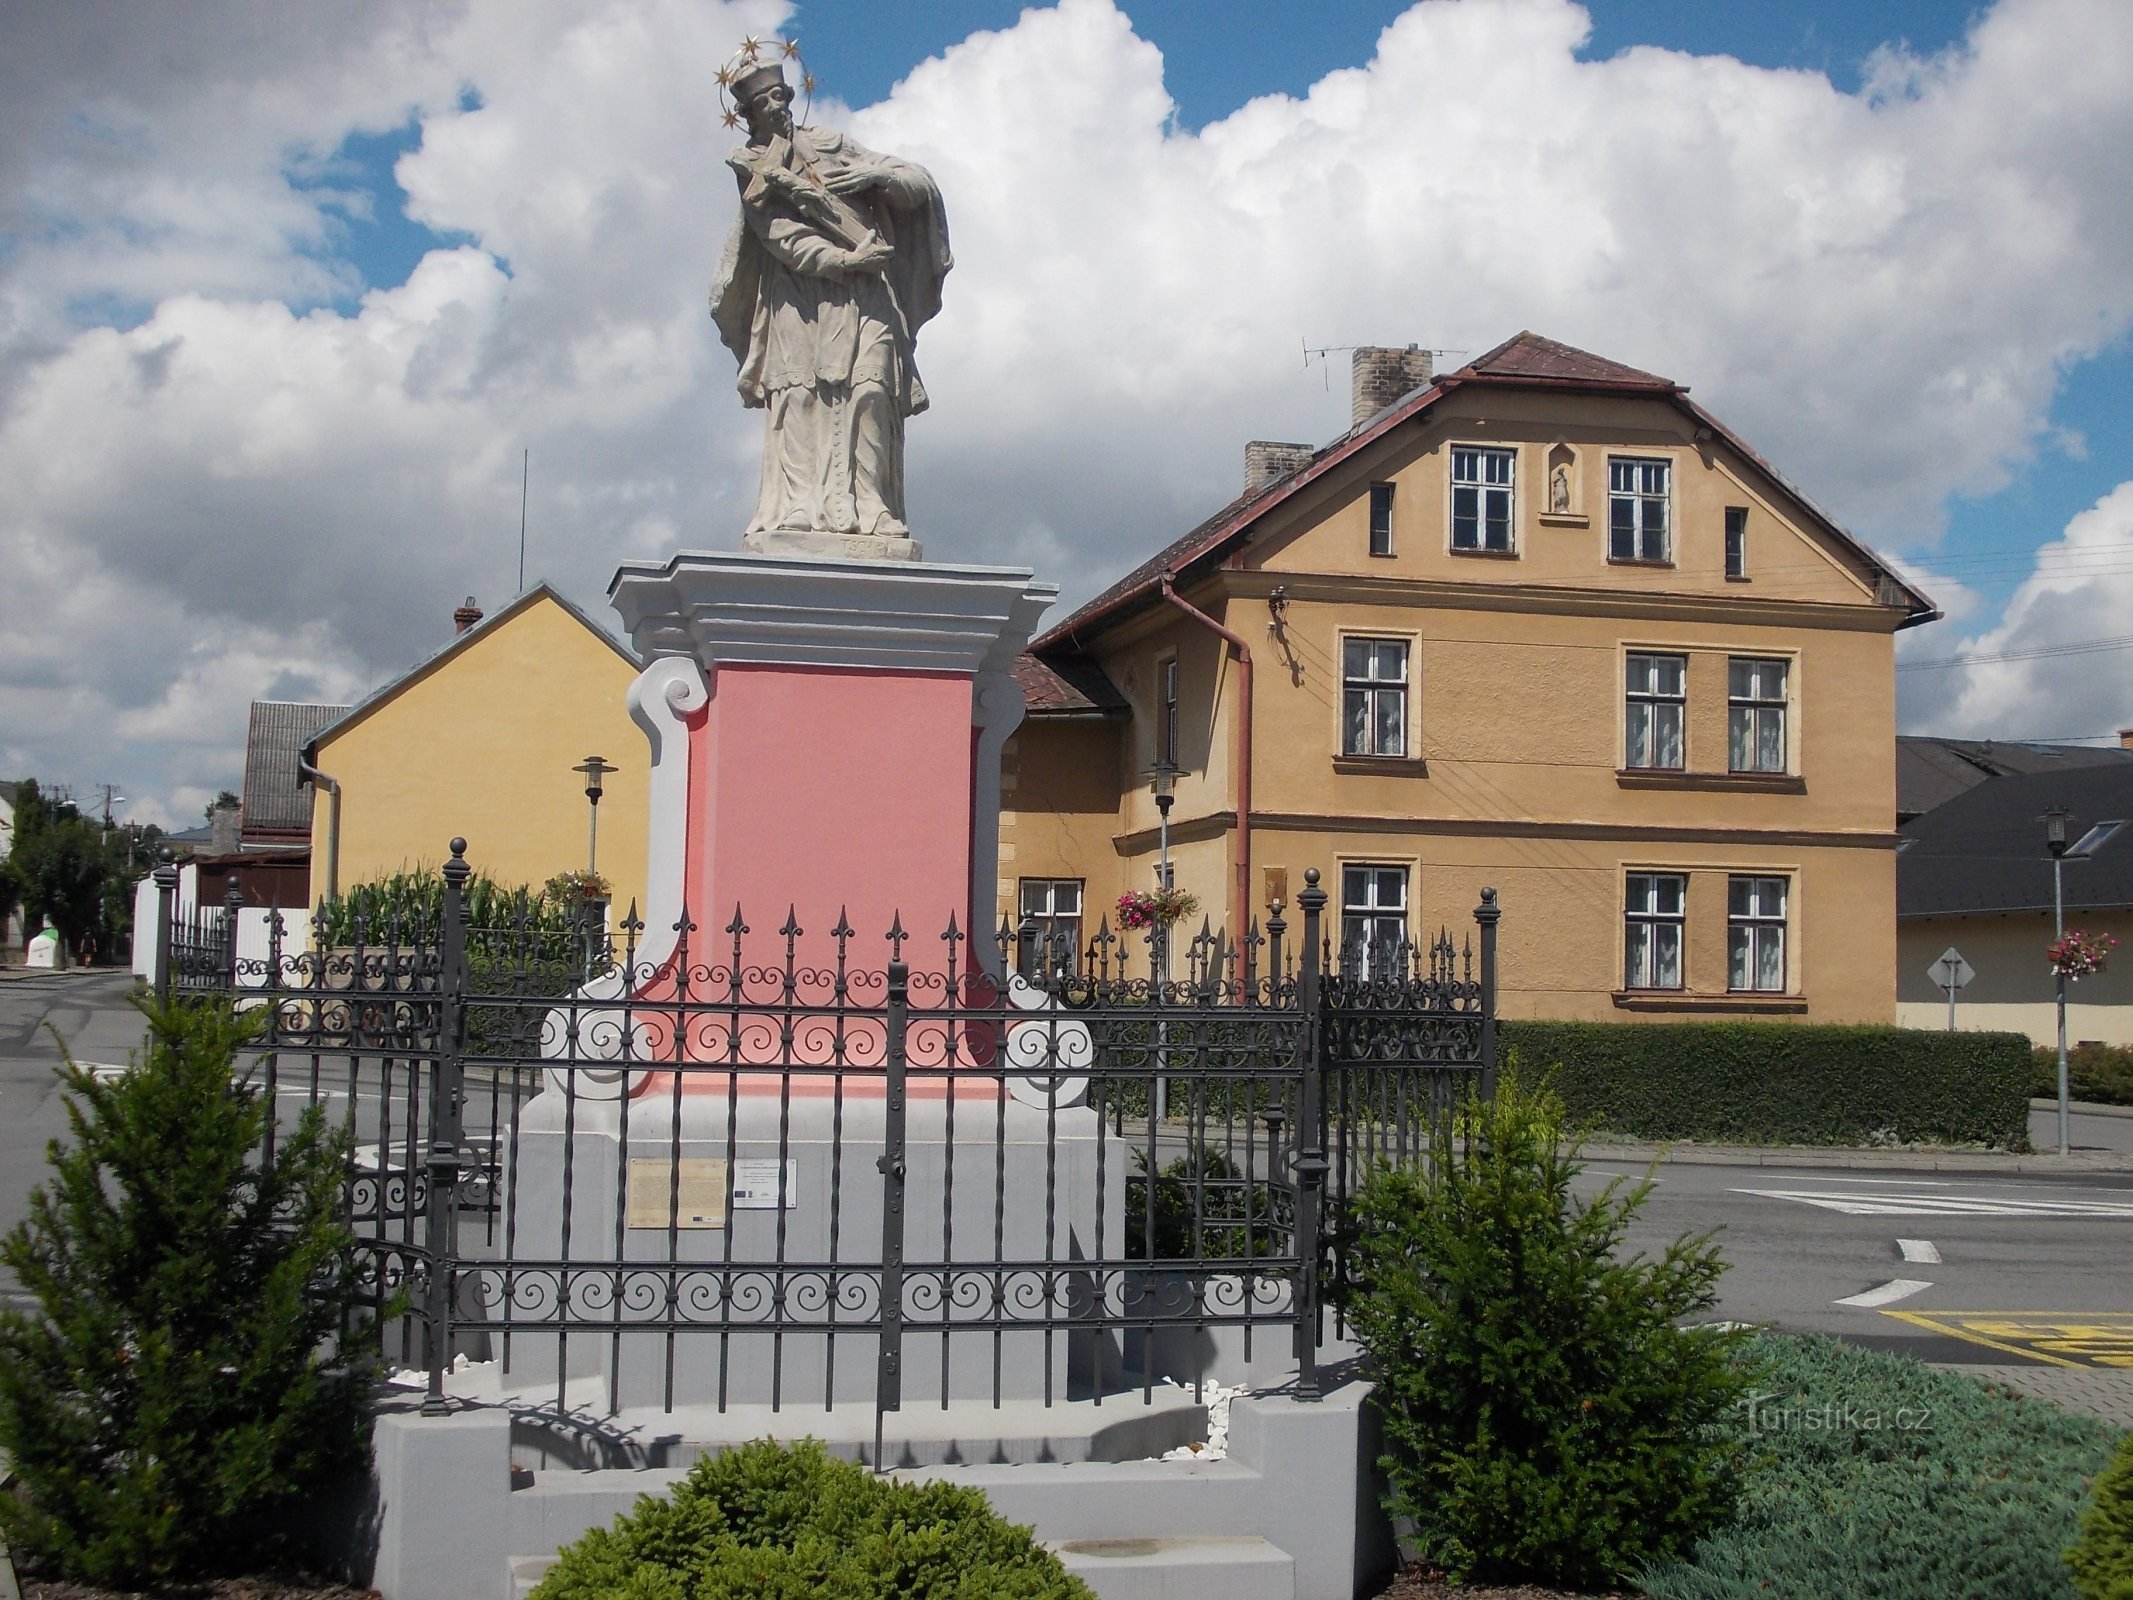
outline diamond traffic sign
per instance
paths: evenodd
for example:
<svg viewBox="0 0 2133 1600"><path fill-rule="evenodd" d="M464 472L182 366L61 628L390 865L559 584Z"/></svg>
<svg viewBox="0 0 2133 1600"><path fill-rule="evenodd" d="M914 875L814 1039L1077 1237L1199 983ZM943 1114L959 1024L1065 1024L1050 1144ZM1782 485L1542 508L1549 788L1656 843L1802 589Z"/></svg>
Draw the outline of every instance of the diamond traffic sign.
<svg viewBox="0 0 2133 1600"><path fill-rule="evenodd" d="M1928 974L1935 986L1945 991L1960 990L1976 976L1974 970L1955 947L1951 947L1929 965Z"/></svg>

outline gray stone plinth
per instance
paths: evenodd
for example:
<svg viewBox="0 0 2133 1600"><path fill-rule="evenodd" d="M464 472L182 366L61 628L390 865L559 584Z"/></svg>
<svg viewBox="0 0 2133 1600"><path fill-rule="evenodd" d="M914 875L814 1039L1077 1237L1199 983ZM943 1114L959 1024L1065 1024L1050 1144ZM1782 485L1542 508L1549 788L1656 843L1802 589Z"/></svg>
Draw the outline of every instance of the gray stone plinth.
<svg viewBox="0 0 2133 1600"><path fill-rule="evenodd" d="M619 1377L619 1405L661 1405L669 1390L674 1404L873 1404L878 1379L877 1276L882 1258L884 1106L877 1092L845 1097L685 1094L677 1126L670 1097L569 1104L553 1089L531 1101L521 1121L507 1192L515 1193L514 1258L586 1265L516 1271L509 1286L514 1315L531 1324L552 1307L558 1278L568 1277L575 1322L559 1352L571 1378ZM1099 1188L1097 1118L1083 1107L1048 1114L1008 1098L949 1103L914 1097L908 1106L904 1241L903 1401L908 1406L954 1400L1065 1399L1117 1381L1123 1358L1116 1336L1072 1325L1089 1307L1094 1284L1074 1263L1120 1249L1127 1161L1114 1140ZM726 1228L624 1228L625 1163L675 1159L796 1162L792 1206L730 1211ZM559 1351L555 1333L512 1331L506 1379L513 1383L553 1382ZM670 1312L666 1273L620 1273L589 1265L618 1259L632 1263L681 1262ZM490 1275L480 1289L487 1305L504 1303L502 1275ZM631 1324L676 1321L671 1347L663 1332Z"/></svg>
<svg viewBox="0 0 2133 1600"><path fill-rule="evenodd" d="M780 529L746 534L741 542L745 551L759 554L828 557L851 560L914 562L923 560L922 546L911 536L848 534L807 530Z"/></svg>

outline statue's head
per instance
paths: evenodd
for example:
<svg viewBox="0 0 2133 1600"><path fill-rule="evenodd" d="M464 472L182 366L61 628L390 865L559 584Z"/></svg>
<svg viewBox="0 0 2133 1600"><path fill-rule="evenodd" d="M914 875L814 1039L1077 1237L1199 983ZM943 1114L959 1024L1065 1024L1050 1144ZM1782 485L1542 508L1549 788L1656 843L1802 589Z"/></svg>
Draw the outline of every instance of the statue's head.
<svg viewBox="0 0 2133 1600"><path fill-rule="evenodd" d="M727 85L734 101L747 123L752 137L760 142L774 136L790 138L793 130L791 108L794 95L777 60L760 60L745 64Z"/></svg>

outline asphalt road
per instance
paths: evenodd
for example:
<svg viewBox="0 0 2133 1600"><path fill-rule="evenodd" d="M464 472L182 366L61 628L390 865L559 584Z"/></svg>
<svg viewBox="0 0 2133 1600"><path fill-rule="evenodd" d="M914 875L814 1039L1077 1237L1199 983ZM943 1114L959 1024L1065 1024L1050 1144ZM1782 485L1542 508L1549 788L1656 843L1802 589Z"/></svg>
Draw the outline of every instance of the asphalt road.
<svg viewBox="0 0 2133 1600"><path fill-rule="evenodd" d="M1628 1242L1651 1255L1681 1233L1712 1230L1730 1268L1720 1285L1719 1318L1825 1334L1938 1361L1990 1365L2017 1359L2133 1368L2133 1174L2085 1174L2069 1177L1670 1164L1664 1167ZM1611 1177L1641 1178L1647 1169L1604 1160L1589 1167L1579 1186L1589 1193Z"/></svg>
<svg viewBox="0 0 2133 1600"><path fill-rule="evenodd" d="M1714 1229L1730 1268L1722 1282L1718 1317L1821 1333L1943 1361L1997 1364L2021 1359L2133 1368L2133 1174L2048 1175L1669 1164L1664 1166L1629 1244L1652 1254L1680 1233ZM45 1145L67 1128L55 1072L62 1040L79 1062L122 1064L141 1041L142 1019L128 1002L129 974L100 973L0 980L0 1228L17 1221L45 1167ZM2076 1115L2073 1131L2076 1149L2133 1152L2133 1117ZM1588 1193L1612 1177L1640 1178L1645 1167L1595 1156L1579 1184ZM2031 1135L2041 1150L2056 1145L2056 1115L2034 1112Z"/></svg>
<svg viewBox="0 0 2133 1600"><path fill-rule="evenodd" d="M44 1175L47 1142L64 1134L67 1126L56 1074L63 1046L78 1062L124 1064L141 1042L145 1027L141 1015L127 1001L134 982L129 971L101 971L0 979L0 1227L12 1226L26 1211L28 1194ZM0 1271L0 1293L12 1288L12 1277Z"/></svg>

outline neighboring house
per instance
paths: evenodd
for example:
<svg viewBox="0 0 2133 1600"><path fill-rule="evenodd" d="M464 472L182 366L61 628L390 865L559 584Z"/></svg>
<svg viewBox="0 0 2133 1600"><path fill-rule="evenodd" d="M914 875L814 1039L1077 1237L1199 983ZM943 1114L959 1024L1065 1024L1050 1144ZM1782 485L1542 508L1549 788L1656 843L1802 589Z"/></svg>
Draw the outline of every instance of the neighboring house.
<svg viewBox="0 0 2133 1600"><path fill-rule="evenodd" d="M2022 741L1959 740L1925 736L1898 737L1896 761L1897 817L1899 825L1924 814L1989 779L2013 775L2062 772L2085 767L2108 766L2133 774L2133 730L2121 731L2116 747Z"/></svg>
<svg viewBox="0 0 2133 1600"><path fill-rule="evenodd" d="M1918 1027L1946 1027L1949 1001L1929 972L1945 950L1956 949L1976 975L1955 997L1958 1028L2019 1030L2043 1045L2056 1040L2056 994L2046 948L2054 939L2053 872L2042 815L2055 806L2070 811L2070 845L2099 822L2133 819L2133 763L2112 763L1998 777L1973 787L1906 823L1898 863L1898 1021ZM2133 1044L2133 826L2082 859L2067 859L2062 868L2066 927L2115 936L2122 948L2104 971L2068 985L2068 1039Z"/></svg>
<svg viewBox="0 0 2133 1600"><path fill-rule="evenodd" d="M283 851L308 846L312 831L312 798L300 774L302 751L313 735L348 714L348 706L276 701L254 701L250 708L240 816L240 839L242 849Z"/></svg>
<svg viewBox="0 0 2133 1600"><path fill-rule="evenodd" d="M1501 891L1504 1012L1567 1018L1766 1016L1887 1023L1895 1014L1894 633L1938 615L1928 599L1808 502L1678 384L1527 333L1434 379L1424 351L1358 350L1352 429L1329 446L1248 444L1246 493L1034 641L1023 681L1032 706L1008 760L1000 909L1086 940L1122 889L1153 886L1160 830L1147 774L1165 760L1180 768L1169 832L1176 883L1233 931L1285 889L1292 938L1305 868L1323 870L1331 934L1362 954L1448 926L1461 936L1483 885Z"/></svg>
<svg viewBox="0 0 2133 1600"><path fill-rule="evenodd" d="M11 781L0 782L0 859L5 859L12 849L14 835L15 805L19 784Z"/></svg>
<svg viewBox="0 0 2133 1600"><path fill-rule="evenodd" d="M311 899L410 867L440 867L453 837L463 835L475 870L505 884L540 884L558 872L586 867L589 804L576 765L596 754L618 769L605 777L597 866L613 885L615 919L643 898L647 837L649 752L645 737L632 721L625 700L639 664L620 643L544 582L485 620L469 601L454 617L461 631L435 654L314 733L299 752L314 793L311 823Z"/></svg>

